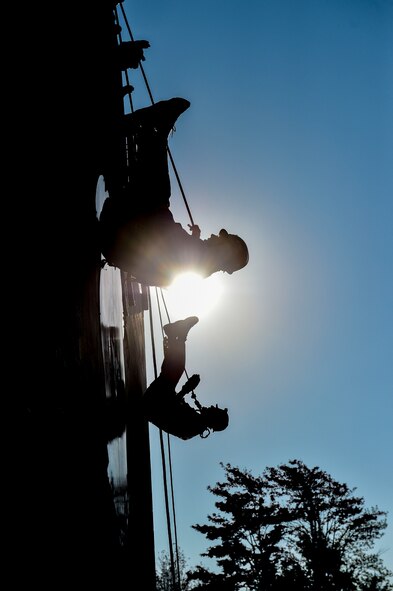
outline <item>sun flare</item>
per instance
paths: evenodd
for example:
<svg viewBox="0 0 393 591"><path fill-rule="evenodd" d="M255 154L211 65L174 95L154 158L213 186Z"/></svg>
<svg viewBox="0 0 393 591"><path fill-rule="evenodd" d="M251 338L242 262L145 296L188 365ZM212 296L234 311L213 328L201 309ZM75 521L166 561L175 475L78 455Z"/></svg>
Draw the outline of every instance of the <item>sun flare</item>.
<svg viewBox="0 0 393 591"><path fill-rule="evenodd" d="M174 318L182 318L193 315L204 318L216 306L221 298L223 291L223 287L219 276L213 275L207 278L203 278L197 274L193 273L186 273L178 275L165 292L165 298L169 313Z"/></svg>

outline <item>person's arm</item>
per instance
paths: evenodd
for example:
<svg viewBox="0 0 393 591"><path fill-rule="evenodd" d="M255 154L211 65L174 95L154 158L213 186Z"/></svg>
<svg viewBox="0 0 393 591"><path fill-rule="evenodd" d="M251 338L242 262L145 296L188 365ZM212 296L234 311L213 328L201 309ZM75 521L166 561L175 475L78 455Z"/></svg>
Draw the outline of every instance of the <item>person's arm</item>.
<svg viewBox="0 0 393 591"><path fill-rule="evenodd" d="M193 391L197 386L200 382L200 374L193 374L187 381L183 386L179 393L176 395L180 398L183 398L186 394L192 391L191 397L193 400L195 405L200 412L203 408L201 404L196 397L195 393Z"/></svg>
<svg viewBox="0 0 393 591"><path fill-rule="evenodd" d="M200 382L200 375L198 374L193 374L187 381L183 386L177 395L180 398L182 398L187 394L192 391L197 387Z"/></svg>

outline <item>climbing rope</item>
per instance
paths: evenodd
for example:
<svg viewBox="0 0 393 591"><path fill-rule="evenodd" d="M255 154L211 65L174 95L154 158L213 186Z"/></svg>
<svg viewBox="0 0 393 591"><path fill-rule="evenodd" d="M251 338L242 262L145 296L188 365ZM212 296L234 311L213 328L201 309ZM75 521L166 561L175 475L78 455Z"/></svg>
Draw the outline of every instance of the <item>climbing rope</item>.
<svg viewBox="0 0 393 591"><path fill-rule="evenodd" d="M172 464L170 449L170 437L167 433L167 445L169 454L169 458L167 463L165 453L165 449L163 432L160 428L159 432L163 482L164 487L165 505L167 526L168 542L170 556L171 574L174 588L180 588L180 579L179 556L177 536L176 515L175 509ZM148 294L148 303L150 327L150 333L153 356L154 377L157 378L158 374L155 348L154 327L152 309L151 294L149 289ZM176 561L177 570L175 572L175 561L173 549L174 545L172 539L171 519L170 515L169 500L166 465L169 464L170 479L171 501L175 541ZM160 319L161 329L163 333L163 323L161 313L161 308L159 304L158 291L156 287L156 296Z"/></svg>
<svg viewBox="0 0 393 591"><path fill-rule="evenodd" d="M194 226L194 221L182 183L176 166L171 152L169 146L167 146L167 150L170 162L181 194L186 208L189 216L191 225ZM147 77L141 61L139 61L139 67L152 105L155 103L148 79ZM124 8L122 4L120 4L121 13L128 32L131 41L134 41L134 37L131 30ZM133 111L131 96L129 93L130 103L131 108ZM128 75L127 77L127 85L129 85ZM116 17L118 20L117 9L116 9ZM121 37L119 33L119 39L121 42Z"/></svg>
<svg viewBox="0 0 393 591"><path fill-rule="evenodd" d="M180 570L175 505L173 481L172 462L170 444L170 437L167 433L167 439L168 459L166 459L163 433L161 429L159 430L165 502L167 526L172 580L174 589L180 589ZM167 146L167 153L181 194L190 220L191 226L195 225L183 186L169 146ZM158 375L152 311L151 290L148 290L148 304L150 324L150 331L153 361L154 375L156 379ZM155 103L148 79L141 61L139 61L139 68L141 73L152 105ZM122 1L119 4L123 21L126 27L130 40L134 43L134 37L123 6ZM130 83L127 70L125 70L125 79L126 83L125 88L127 92L131 111L134 111L131 93L134 89ZM169 500L167 470L167 464L169 467L169 474L171 498L171 505L175 543L173 543ZM163 322L160 303L158 295L158 289L155 287L157 304L162 334L164 335L163 327L165 323ZM115 19L118 26L118 42L122 43L120 21L116 4L115 7ZM167 316L168 322L171 322L162 289L160 289L161 300ZM176 570L175 568L174 547L176 552ZM196 399L194 392L193 394L194 399ZM187 370L185 372L188 379Z"/></svg>

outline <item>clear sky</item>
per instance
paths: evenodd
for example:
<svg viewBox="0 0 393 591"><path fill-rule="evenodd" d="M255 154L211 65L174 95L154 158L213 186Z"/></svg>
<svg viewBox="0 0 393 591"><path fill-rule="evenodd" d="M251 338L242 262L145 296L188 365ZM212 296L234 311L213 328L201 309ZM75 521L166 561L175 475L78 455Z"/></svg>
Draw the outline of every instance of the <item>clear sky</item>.
<svg viewBox="0 0 393 591"><path fill-rule="evenodd" d="M231 276L221 275L223 292L217 305L191 330L187 343L187 372L202 375L197 394L202 403L227 406L231 423L226 431L186 442L172 438L171 445L178 543L191 565L198 564L208 545L206 538L191 528L192 523L207 523L207 514L214 512L214 497L206 488L225 478L220 461L261 473L264 469L295 458L326 471L335 479L357 489L368 507L376 506L389 512L387 533L377 544L386 566L393 570L393 73L393 3L388 0L143 0L125 0L124 6L134 38L150 40L143 64L155 101L181 96L190 100L191 106L179 119L169 145L194 219L206 238L224 228L243 237L250 247L250 264ZM151 448L157 552L168 547L158 430L151 428ZM130 71L135 109L151 104L139 71ZM185 228L190 220L175 181L170 209ZM172 321L184 316L183 312L169 309ZM156 344L159 365L162 353L160 335ZM185 314L200 314L195 308Z"/></svg>

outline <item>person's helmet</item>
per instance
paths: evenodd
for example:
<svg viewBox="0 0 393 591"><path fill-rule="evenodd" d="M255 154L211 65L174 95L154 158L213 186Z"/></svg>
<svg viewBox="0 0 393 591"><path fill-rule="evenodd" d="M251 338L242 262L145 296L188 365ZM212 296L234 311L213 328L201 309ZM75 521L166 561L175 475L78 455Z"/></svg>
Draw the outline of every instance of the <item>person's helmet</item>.
<svg viewBox="0 0 393 591"><path fill-rule="evenodd" d="M235 271L239 270L247 265L249 261L249 252L245 241L235 234L229 234L225 229L221 229L218 236L223 240L227 246L227 254L221 265L221 270L231 274Z"/></svg>
<svg viewBox="0 0 393 591"><path fill-rule="evenodd" d="M212 406L203 409L203 416L206 422L208 428L214 431L221 431L225 430L228 426L229 422L228 410L227 408L223 409L219 408L216 404L216 406Z"/></svg>

